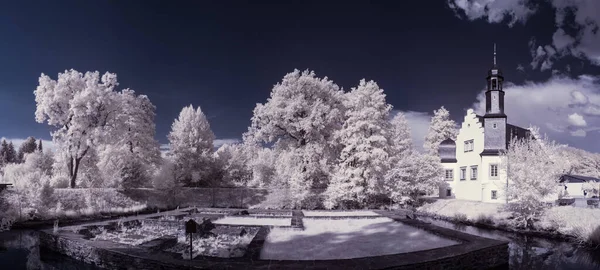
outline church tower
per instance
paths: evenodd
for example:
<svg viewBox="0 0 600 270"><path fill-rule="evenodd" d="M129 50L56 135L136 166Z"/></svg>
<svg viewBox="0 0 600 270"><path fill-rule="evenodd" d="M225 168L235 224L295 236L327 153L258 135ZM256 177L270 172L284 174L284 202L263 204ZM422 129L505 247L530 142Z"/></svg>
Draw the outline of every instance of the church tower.
<svg viewBox="0 0 600 270"><path fill-rule="evenodd" d="M506 133L507 135L507 117L504 113L504 99L503 82L504 78L501 70L497 67L496 60L496 46L494 43L494 66L489 70L487 78L487 91L485 92L486 100L486 112L484 116L484 149L481 155L498 155L500 150L505 150L507 146Z"/></svg>

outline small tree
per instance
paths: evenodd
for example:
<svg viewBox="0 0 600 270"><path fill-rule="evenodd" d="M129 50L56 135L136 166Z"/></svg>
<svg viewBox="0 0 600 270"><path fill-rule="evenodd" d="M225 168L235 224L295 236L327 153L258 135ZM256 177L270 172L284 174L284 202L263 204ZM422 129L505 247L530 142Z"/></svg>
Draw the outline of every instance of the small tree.
<svg viewBox="0 0 600 270"><path fill-rule="evenodd" d="M37 148L36 140L35 138L30 136L23 142L19 148L18 157L19 162L24 162L24 155L26 154L33 153Z"/></svg>
<svg viewBox="0 0 600 270"><path fill-rule="evenodd" d="M528 137L519 139L515 138L511 139L508 150L501 154L502 163L510 166L508 171L505 165L502 170L507 171L507 175L509 180L508 190L505 190L509 200L508 209L513 212L518 226L527 227L531 228L534 222L543 212L545 208L543 202L547 196L554 194L558 185L559 177L564 170L564 166L560 159L560 150L563 146L559 145L545 137L540 136L536 139L531 133ZM538 128L531 127L532 134L538 134Z"/></svg>

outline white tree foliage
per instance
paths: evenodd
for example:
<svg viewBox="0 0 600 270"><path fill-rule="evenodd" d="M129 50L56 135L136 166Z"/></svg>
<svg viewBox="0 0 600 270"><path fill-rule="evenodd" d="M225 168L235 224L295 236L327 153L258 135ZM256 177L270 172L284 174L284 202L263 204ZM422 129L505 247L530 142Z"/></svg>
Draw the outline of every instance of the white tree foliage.
<svg viewBox="0 0 600 270"><path fill-rule="evenodd" d="M402 112L398 112L391 120L391 126L392 128L391 133L391 137L393 149L393 158L397 160L401 159L405 157L410 154L413 149L412 139L411 134L411 129L405 116Z"/></svg>
<svg viewBox="0 0 600 270"><path fill-rule="evenodd" d="M102 173L106 187L121 187L123 176L122 170L126 167L126 161L141 167L143 175L151 175L158 166L161 160L159 145L158 141L154 139L155 133L155 126L154 122L155 112L155 107L145 95L136 96L134 90L126 89L119 93L119 99L122 111L118 123L119 125L116 131L119 132L118 137L113 144L106 144L98 147L98 151L99 161L98 166Z"/></svg>
<svg viewBox="0 0 600 270"><path fill-rule="evenodd" d="M535 219L543 213L544 209L543 201L550 195L554 194L558 185L560 174L565 171L565 166L559 153L564 146L560 145L544 136L539 136L535 138L530 135L529 137L520 139L514 138L510 142L508 150L501 154L501 159L503 164L509 164L509 169L507 170L506 166L502 166L505 172L507 171L509 182L508 189L504 191L507 194L509 202L508 208L514 213L517 225L525 227L531 227ZM539 134L537 128L530 128L532 134Z"/></svg>
<svg viewBox="0 0 600 270"><path fill-rule="evenodd" d="M115 74L107 73L102 76L97 72L87 72L83 74L74 70L70 70L58 74L58 80L54 80L43 74L39 79L39 84L34 93L37 106L35 114L37 122L41 123L45 122L59 129L52 133L53 141L63 145L66 156L67 167L70 180L70 187L75 188L78 174L82 159L100 144L112 142L115 137L113 135L118 128L117 121L120 111L117 92L113 90L118 84Z"/></svg>
<svg viewBox="0 0 600 270"><path fill-rule="evenodd" d="M425 152L431 155L438 155L439 144L443 141L449 138L455 140L458 133L457 126L455 121L451 120L449 111L442 106L440 109L434 111L434 115L431 119L431 122L425 140L424 144L424 148Z"/></svg>
<svg viewBox="0 0 600 270"><path fill-rule="evenodd" d="M396 162L388 172L386 176L386 188L390 197L396 202L402 204L409 204L414 205L420 195L435 192L443 182L443 170L437 156L430 155L426 153L419 153L414 151L409 155L405 156Z"/></svg>
<svg viewBox="0 0 600 270"><path fill-rule="evenodd" d="M233 186L247 186L247 185L251 179L251 172L246 165L248 162L248 156L242 144L223 144L215 153L215 158L220 169L223 184Z"/></svg>
<svg viewBox="0 0 600 270"><path fill-rule="evenodd" d="M363 78L355 89L346 94L344 101L345 109L345 120L342 128L335 133L337 141L343 146L334 175L327 189L325 207L332 208L342 201L354 201L364 205L368 196L383 193L384 177L390 165L389 161L394 151L391 138L392 129L389 116L392 106L387 103L382 89L373 81L366 82Z"/></svg>
<svg viewBox="0 0 600 270"><path fill-rule="evenodd" d="M330 173L329 169L334 162L337 155L337 149L333 142L333 135L335 130L339 129L342 122L344 109L342 102L343 91L331 81L326 78L321 79L316 77L315 73L307 70L303 72L297 70L284 76L283 80L273 87L270 98L263 104L259 104L255 107L251 125L244 137L248 138L257 143L273 143L277 152L282 154L286 151L290 151L290 155L299 162L288 166L298 166L293 178L288 178L289 187L305 188L314 187L323 187L328 183ZM280 168L279 171L291 172L292 168L287 169ZM305 194L305 192L297 190L298 194Z"/></svg>
<svg viewBox="0 0 600 270"><path fill-rule="evenodd" d="M210 179L208 179L213 169L213 142L215 137L205 116L199 106L195 111L192 105L183 108L178 117L172 125L172 129L168 136L170 144L170 150L169 155L173 157L175 163L177 174L177 179L187 185L192 185L197 186L210 184Z"/></svg>

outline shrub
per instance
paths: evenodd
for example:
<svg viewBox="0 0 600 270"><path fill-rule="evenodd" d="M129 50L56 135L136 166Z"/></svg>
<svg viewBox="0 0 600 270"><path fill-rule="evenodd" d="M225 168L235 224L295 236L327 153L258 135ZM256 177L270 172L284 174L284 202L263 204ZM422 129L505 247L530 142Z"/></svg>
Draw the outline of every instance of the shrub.
<svg viewBox="0 0 600 270"><path fill-rule="evenodd" d="M323 196L320 194L312 194L305 198L302 202L302 209L314 210L317 209L322 209L324 208L323 203Z"/></svg>
<svg viewBox="0 0 600 270"><path fill-rule="evenodd" d="M122 187L126 189L143 187L147 182L147 176L142 164L138 160L133 159L126 162L125 166L122 168L121 173L122 183Z"/></svg>
<svg viewBox="0 0 600 270"><path fill-rule="evenodd" d="M462 213L456 213L454 216L455 221L460 222L464 222L468 221L468 219L466 215Z"/></svg>
<svg viewBox="0 0 600 270"><path fill-rule="evenodd" d="M476 223L486 225L494 225L494 220L491 216L482 214L480 214L477 218Z"/></svg>

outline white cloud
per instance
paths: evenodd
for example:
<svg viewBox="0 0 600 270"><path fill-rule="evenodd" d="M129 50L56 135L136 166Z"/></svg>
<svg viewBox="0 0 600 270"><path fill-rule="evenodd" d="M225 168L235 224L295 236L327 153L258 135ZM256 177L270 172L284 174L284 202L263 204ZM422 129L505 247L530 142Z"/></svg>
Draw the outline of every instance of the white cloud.
<svg viewBox="0 0 600 270"><path fill-rule="evenodd" d="M522 85L506 84L504 88L505 92L505 112L508 116L509 123L524 127L531 125L540 127L542 133L546 133L553 139L561 143L568 144L575 147L596 152L600 152L599 136L597 134L600 127L600 77L584 75L574 79L556 75L546 82L542 83L527 82ZM473 106L477 114L484 114L485 108L485 96L483 90L478 96ZM590 132L594 132L593 136Z"/></svg>
<svg viewBox="0 0 600 270"><path fill-rule="evenodd" d="M423 146L425 137L427 133L431 119L431 115L425 112L406 111L402 111L394 110L392 113L392 118L396 113L401 112L404 114L411 129L411 136L413 143L414 149L421 151L423 150Z"/></svg>
<svg viewBox="0 0 600 270"><path fill-rule="evenodd" d="M550 69L555 58L569 55L588 60L596 65L600 65L600 1L596 0L549 0L555 12L556 24L557 28L552 37L552 44L541 47L532 52L533 60L531 64L535 68L541 63L546 63L541 65L542 70ZM537 11L531 7L540 2L532 0L449 0L448 5L458 14L464 13L467 19L472 20L486 18L489 23L502 23L508 20L508 25L512 26L517 22L526 23L528 17ZM565 25L577 30L567 33L564 29ZM530 43L530 47L535 44L535 39ZM543 49L543 54L539 52Z"/></svg>
<svg viewBox="0 0 600 270"><path fill-rule="evenodd" d="M573 126L579 127L583 127L587 126L587 123L583 117L583 116L577 113L573 113L568 116L568 122Z"/></svg>
<svg viewBox="0 0 600 270"><path fill-rule="evenodd" d="M509 20L508 24L511 26L518 22L525 23L528 17L536 11L527 5L527 1L519 0L448 0L449 5L459 17L465 16L470 20L483 19L487 18L487 21L491 23L499 23L507 19Z"/></svg>
<svg viewBox="0 0 600 270"><path fill-rule="evenodd" d="M586 131L581 129L577 129L579 130L573 131L572 130L571 135L577 137L586 137Z"/></svg>
<svg viewBox="0 0 600 270"><path fill-rule="evenodd" d="M18 138L8 138L2 137L1 136L0 141L5 140L8 142L12 142L14 146L17 151L21 145L26 139ZM44 151L54 151L56 148L53 142L51 141L42 139L42 144ZM37 139L38 144L39 143L39 139Z"/></svg>

